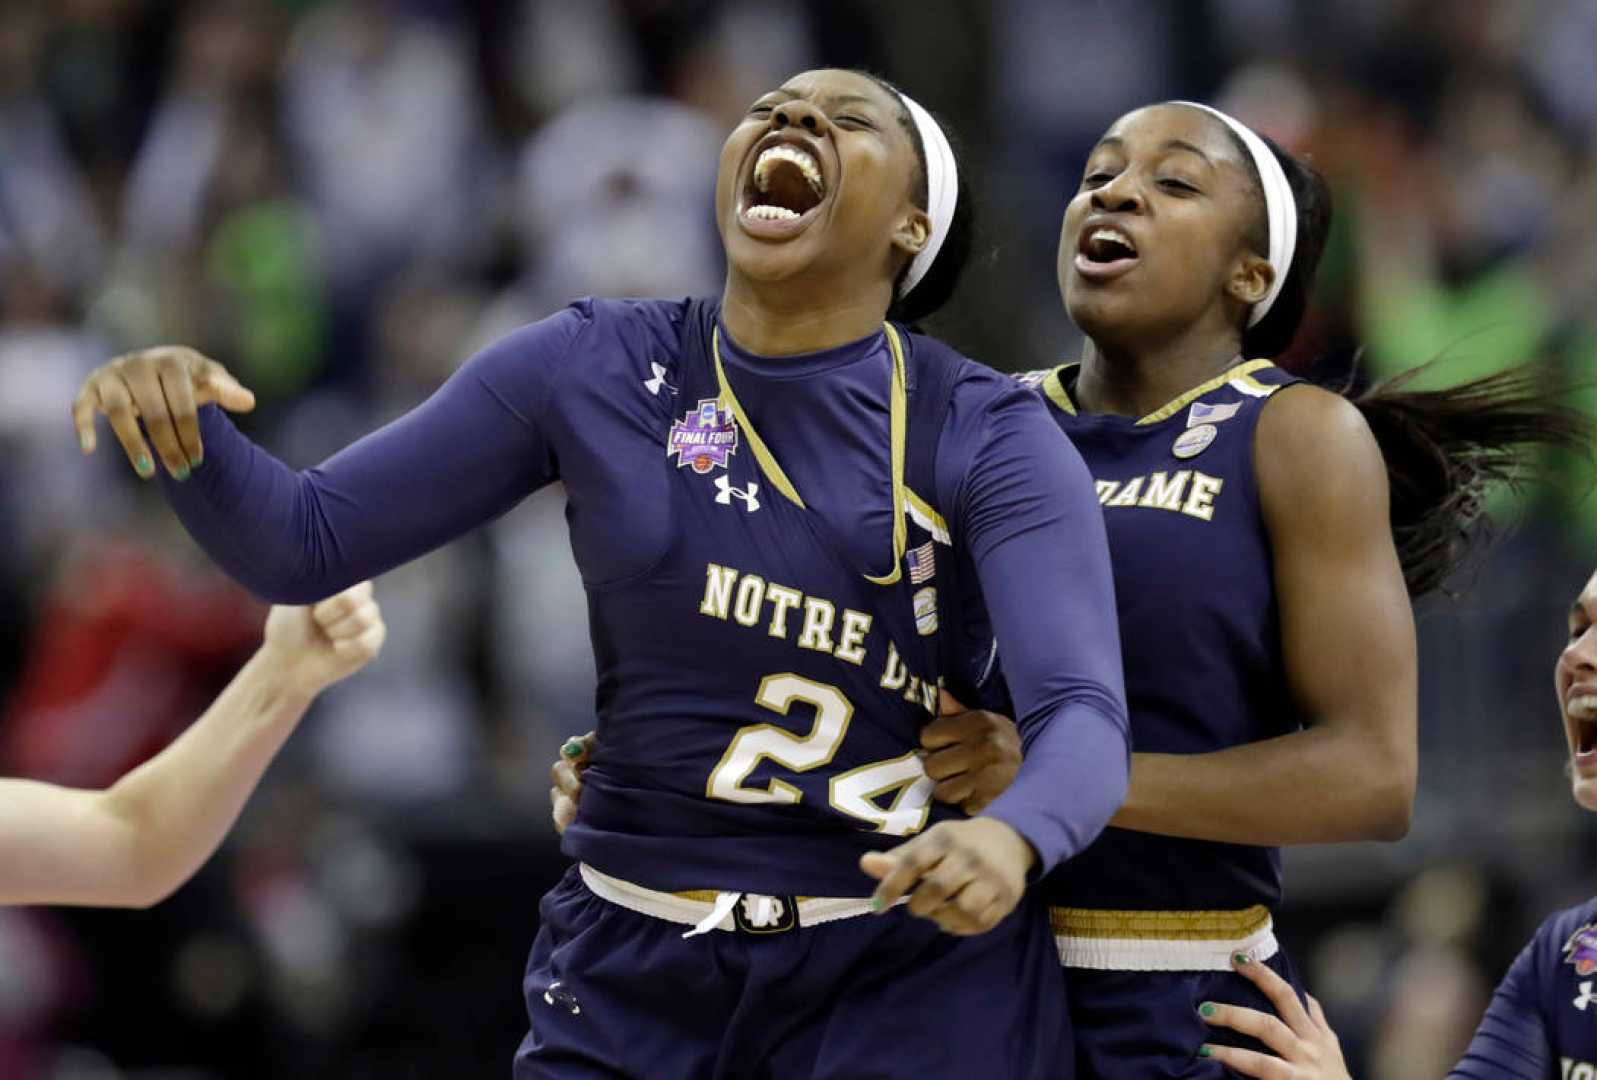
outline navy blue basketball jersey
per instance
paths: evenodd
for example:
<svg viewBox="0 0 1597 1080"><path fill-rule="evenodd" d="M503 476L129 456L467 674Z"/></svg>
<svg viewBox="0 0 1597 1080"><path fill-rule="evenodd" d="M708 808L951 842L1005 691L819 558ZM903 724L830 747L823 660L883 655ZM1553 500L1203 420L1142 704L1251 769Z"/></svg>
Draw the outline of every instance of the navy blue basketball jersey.
<svg viewBox="0 0 1597 1080"><path fill-rule="evenodd" d="M938 558L949 559L947 528L904 503L902 554L895 555L891 491L877 493L875 526L853 535L831 535L822 515L794 501L823 502L829 491L782 491L762 467L750 425L736 417L722 385L736 390L710 308L698 307L684 315L683 347L660 356L659 393L637 393L639 357L616 357L614 378L572 380L557 407L584 416L605 399L626 421L595 432L587 467L606 468L646 515L629 514L638 572L613 582L589 583L590 613L599 672L600 753L587 773L581 813L566 835L566 851L606 871L661 889L727 887L772 893L861 894L869 885L847 852L892 845L953 811L932 804L929 781L915 751L919 730L935 710L938 671L928 668L939 617L928 584ZM895 333L888 343L904 364L905 341Z"/></svg>
<svg viewBox="0 0 1597 1080"><path fill-rule="evenodd" d="M1104 526L1085 467L1034 395L932 340L891 327L817 354L768 357L742 353L723 333L713 301L584 301L507 336L471 358L425 403L309 471L293 471L242 437L213 406L200 410L207 468L162 489L193 535L228 572L274 602L306 602L402 563L491 519L543 484L564 482L573 554L588 593L588 627L596 657L600 746L564 850L601 871L652 889L865 896L874 884L857 866L861 852L895 845L953 809L934 806L917 750L919 731L936 707L943 624L959 621L938 591L967 564L1001 640L1027 759L1011 788L985 810L1030 841L1045 871L1092 840L1123 797L1127 754L1120 660ZM568 613L550 613L550 633L576 632Z"/></svg>
<svg viewBox="0 0 1597 1080"><path fill-rule="evenodd" d="M1597 902L1597 898L1549 916L1517 958L1498 987L1471 1046L1449 1077L1481 1080L1597 1080Z"/></svg>
<svg viewBox="0 0 1597 1080"><path fill-rule="evenodd" d="M918 731L935 713L940 679L938 566L951 570L957 550L937 492L912 490L903 475L914 457L923 489L931 480L941 421L958 402L1002 397L1008 383L932 341L890 328L871 343L781 360L780 379L751 377L773 362L739 353L720 330L713 305L695 302L669 310L681 339L664 347L604 351L600 369L565 382L550 406L559 416L612 416L589 434L568 430L560 466L570 494L574 550L582 563L586 529L613 529L613 490L627 491L629 531L603 545L632 572L604 581L585 568L597 665L600 752L587 772L581 813L565 835L564 850L602 870L659 889L730 888L776 894L861 895L873 885L856 866L861 851L891 846L958 810L934 803L918 750ZM782 424L783 409L814 409L807 397L823 391L834 400L846 373L902 384L907 397L932 406L912 411L914 431L889 409L861 411L857 427ZM593 303L595 322L639 324L621 304ZM891 459L879 472L849 464L875 455ZM641 328L658 334L658 304ZM641 392L639 372L650 372L654 392ZM782 461L807 480L801 491Z"/></svg>
<svg viewBox="0 0 1597 1080"><path fill-rule="evenodd" d="M1078 413L1072 396L1077 364L1019 377L1047 398L1052 415L1080 452L1094 478L1107 525L1116 590L1134 752L1198 754L1285 734L1300 727L1285 680L1271 553L1254 476L1254 432L1268 397L1296 380L1266 360L1239 364L1141 419ZM1206 910L1278 905L1282 889L1278 849L1165 837L1111 828L1049 878L1049 902L1062 907L1144 910Z"/></svg>

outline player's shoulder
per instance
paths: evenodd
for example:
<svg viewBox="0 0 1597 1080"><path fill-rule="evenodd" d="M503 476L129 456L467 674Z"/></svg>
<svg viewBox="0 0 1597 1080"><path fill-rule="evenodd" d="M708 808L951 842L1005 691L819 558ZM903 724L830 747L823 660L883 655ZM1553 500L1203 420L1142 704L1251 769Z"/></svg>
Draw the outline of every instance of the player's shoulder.
<svg viewBox="0 0 1597 1080"><path fill-rule="evenodd" d="M648 376L651 363L674 367L680 348L682 325L689 301L677 300L615 299L587 297L575 300L550 315L512 331L484 351L488 369L516 373L532 368L544 371L559 382L562 393L572 392L585 384L605 385L617 378L630 378L639 371Z"/></svg>
<svg viewBox="0 0 1597 1080"><path fill-rule="evenodd" d="M1532 939L1532 948L1544 964L1568 963L1582 976L1597 973L1597 896L1555 912L1542 922Z"/></svg>
<svg viewBox="0 0 1597 1080"><path fill-rule="evenodd" d="M1322 448L1328 443L1373 441L1369 426L1358 406L1342 394L1303 380L1265 382L1263 378L1255 379L1270 392L1263 400L1258 421L1261 438L1275 437L1302 446L1307 441L1317 442ZM1258 375L1265 376L1281 370L1273 367Z"/></svg>
<svg viewBox="0 0 1597 1080"><path fill-rule="evenodd" d="M909 338L918 366L934 365L943 368L954 404L963 407L962 411L1000 407L1007 401L1022 400L1030 396L1012 375L998 371L960 352L952 346L928 335L911 332ZM923 369L920 377L924 379L928 373Z"/></svg>
<svg viewBox="0 0 1597 1080"><path fill-rule="evenodd" d="M1279 496L1289 504L1298 501L1304 492L1320 492L1334 501L1340 497L1378 494L1384 506L1387 467L1374 433L1358 406L1343 395L1305 381L1285 386L1264 400L1255 427L1254 458L1259 485L1267 503Z"/></svg>
<svg viewBox="0 0 1597 1080"><path fill-rule="evenodd" d="M567 309L588 325L595 336L628 352L652 352L665 348L674 352L679 348L683 325L691 300L681 299L606 298L587 297L573 302Z"/></svg>

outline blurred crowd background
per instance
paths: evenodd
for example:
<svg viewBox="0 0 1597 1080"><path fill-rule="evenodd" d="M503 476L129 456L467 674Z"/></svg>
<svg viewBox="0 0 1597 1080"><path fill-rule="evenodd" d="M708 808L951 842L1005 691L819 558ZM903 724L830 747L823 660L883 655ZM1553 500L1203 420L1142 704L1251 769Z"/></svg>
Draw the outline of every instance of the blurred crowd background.
<svg viewBox="0 0 1597 1080"><path fill-rule="evenodd" d="M1315 311L1288 363L1325 381L1377 379L1444 356L1432 379L1452 382L1533 358L1597 379L1597 8L1587 0L991 0L205 0L12 0L0 4L0 772L92 786L109 783L194 718L257 641L263 610L214 572L106 438L94 459L79 457L67 406L84 373L116 352L159 342L188 342L226 363L260 398L243 427L291 463L306 466L416 403L478 346L583 294L674 296L718 291L721 269L709 201L720 139L755 96L810 65L863 66L888 76L949 121L979 198L984 240L960 296L932 327L976 358L1008 371L1051 366L1079 347L1053 284L1058 225L1089 145L1127 108L1172 96L1215 100L1313 161L1332 179L1339 210ZM317 705L219 857L175 898L148 912L0 909L0 1075L7 1078L502 1077L525 1026L518 982L542 893L563 868L547 819L545 769L563 735L590 727L593 667L557 489L539 494L489 528L379 582L391 638L379 662ZM1456 1056L1497 978L1543 914L1597 889L1597 827L1569 801L1550 677L1570 601L1597 560L1592 470L1571 466L1521 504L1501 505L1502 543L1423 613L1422 787L1414 832L1405 842L1292 852L1283 935L1340 1028L1357 1076L1439 1077Z"/></svg>

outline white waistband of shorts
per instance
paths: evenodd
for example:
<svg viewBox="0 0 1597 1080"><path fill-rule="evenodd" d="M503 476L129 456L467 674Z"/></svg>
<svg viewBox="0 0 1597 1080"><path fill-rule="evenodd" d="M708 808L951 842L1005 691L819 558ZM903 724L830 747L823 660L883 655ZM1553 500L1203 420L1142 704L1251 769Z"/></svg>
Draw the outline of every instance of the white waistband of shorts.
<svg viewBox="0 0 1597 1080"><path fill-rule="evenodd" d="M731 931L738 928L730 907L739 902L754 912L767 912L779 922L786 914L771 907L771 902L784 903L795 898L749 893L721 892L698 892L687 895L650 889L603 873L583 862L578 871L589 890L604 900L647 916L692 927L701 932L713 929ZM797 897L797 926L811 926L872 913L869 897L845 898Z"/></svg>
<svg viewBox="0 0 1597 1080"><path fill-rule="evenodd" d="M1052 908L1050 914L1061 964L1068 968L1110 971L1230 971L1234 954L1242 953L1257 963L1268 960L1280 950L1270 914L1262 908L1238 912L1115 912ZM1227 936L1225 927L1234 928L1240 932Z"/></svg>

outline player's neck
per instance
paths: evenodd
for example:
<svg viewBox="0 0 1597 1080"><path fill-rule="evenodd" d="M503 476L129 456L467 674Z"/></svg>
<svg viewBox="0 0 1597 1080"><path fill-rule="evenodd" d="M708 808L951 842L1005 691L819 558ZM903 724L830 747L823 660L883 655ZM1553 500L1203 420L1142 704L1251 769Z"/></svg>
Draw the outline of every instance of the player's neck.
<svg viewBox="0 0 1597 1080"><path fill-rule="evenodd" d="M728 277L722 300L721 318L727 332L742 351L761 356L788 356L824 350L865 338L880 329L886 307L886 296L873 289L830 289L822 296L795 283L755 283L732 272Z"/></svg>
<svg viewBox="0 0 1597 1080"><path fill-rule="evenodd" d="M1151 345L1121 346L1088 339L1075 389L1075 400L1083 412L1138 417L1149 415L1185 393L1224 372L1236 362L1240 343L1234 336L1206 335L1197 341L1183 336Z"/></svg>

